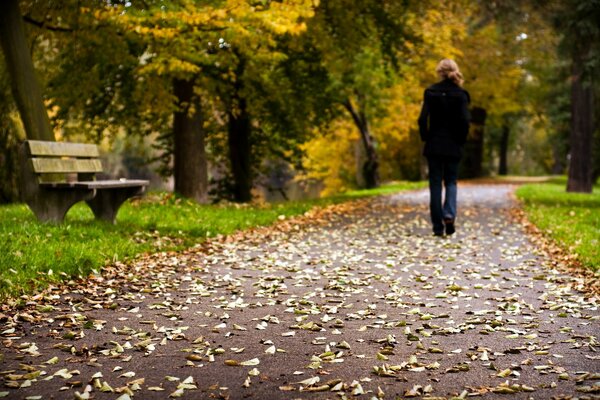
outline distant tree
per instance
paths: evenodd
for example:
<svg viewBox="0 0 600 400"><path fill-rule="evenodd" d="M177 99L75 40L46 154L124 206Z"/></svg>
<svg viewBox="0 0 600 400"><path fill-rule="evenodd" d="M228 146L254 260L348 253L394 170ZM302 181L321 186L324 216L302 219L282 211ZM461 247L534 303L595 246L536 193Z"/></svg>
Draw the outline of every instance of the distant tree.
<svg viewBox="0 0 600 400"><path fill-rule="evenodd" d="M109 16L110 20L120 24L125 31L147 44L145 52L145 65L138 70L139 76L175 80L177 87L190 86L185 90L174 90L179 107L174 120L189 118L186 123L173 125L174 155L176 190L185 195L191 195L177 184L192 179L189 161L205 157L203 119L212 118L207 111L201 119L193 113L201 113L202 97L224 114L227 125L228 152L233 181L234 200L250 201L253 178L255 131L263 126L256 118L263 97L271 98L273 94L259 91L261 84L269 81L268 71L273 71L284 57L277 49L278 38L299 33L304 29L304 20L312 15L312 2L305 0L288 0L279 2L263 1L226 0L203 4L186 1L151 3L144 9L133 9ZM197 166L205 170L193 180L206 188L206 159ZM184 108L180 105L191 102L193 106ZM187 178L182 177L183 171L187 171ZM185 92L191 97L180 97ZM181 127L188 127L185 134ZM194 134L190 129L195 126Z"/></svg>
<svg viewBox="0 0 600 400"><path fill-rule="evenodd" d="M293 87L291 71L287 71L290 40L305 31L305 21L313 16L312 1L288 1L279 2L263 2L238 16L236 24L229 29L220 32L217 53L219 65L211 75L211 86L215 88L215 93L226 120L227 151L231 175L233 179L232 192L234 201L245 202L251 200L256 175L268 155L272 153L284 158L287 153L294 152L307 130L302 120L310 121L311 117L301 112L307 108L302 106L299 100L308 98L308 93L300 95Z"/></svg>
<svg viewBox="0 0 600 400"><path fill-rule="evenodd" d="M594 81L600 68L600 0L569 0L561 3L560 13L555 16L558 28L563 35L561 46L564 54L569 56L571 60L571 116L570 157L567 187L567 191L591 193L593 188L593 151L595 123L594 118L595 109L594 88Z"/></svg>
<svg viewBox="0 0 600 400"><path fill-rule="evenodd" d="M358 2L346 0L335 0L320 3L316 10L315 17L309 22L308 36L321 53L321 57L328 74L328 84L326 88L337 106L341 106L354 123L359 133L365 159L359 170L365 186L371 188L379 185L379 163L376 141L371 128L371 119L381 110L380 101L384 90L392 85L392 76L399 64L398 55L405 45L410 34L405 30L407 17L411 16L408 3L403 2L370 0Z"/></svg>
<svg viewBox="0 0 600 400"><path fill-rule="evenodd" d="M458 61L465 76L465 87L469 90L472 100L472 128L465 147L465 159L461 167L461 175L468 178L481 176L484 172L483 162L485 142L496 147L500 156L500 174L506 174L508 167L508 148L511 130L514 120L525 107L526 102L521 92L524 75L522 63L522 54L518 36L519 32L513 24L503 24L501 19L494 17L488 18L486 13L480 13L471 23L470 33L458 46L463 52ZM500 135L496 140L492 140L493 128L498 128Z"/></svg>

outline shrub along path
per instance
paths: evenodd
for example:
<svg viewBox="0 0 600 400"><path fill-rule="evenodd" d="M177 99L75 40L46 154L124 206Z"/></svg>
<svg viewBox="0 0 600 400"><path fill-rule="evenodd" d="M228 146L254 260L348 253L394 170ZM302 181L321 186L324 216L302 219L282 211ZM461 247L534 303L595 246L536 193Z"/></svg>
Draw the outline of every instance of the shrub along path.
<svg viewBox="0 0 600 400"><path fill-rule="evenodd" d="M521 227L509 216L513 186L464 185L459 189L460 217L457 234L447 239L430 236L426 191L419 191L345 204L276 225L217 239L185 252L158 254L139 259L127 266L119 264L86 281L70 283L27 298L18 305L5 305L1 316L2 395L11 398L174 398L288 399L295 398L394 398L401 397L444 398L475 396L547 399L554 398L596 398L600 392L600 355L597 351L600 313L597 298L577 290L581 282L548 267L553 262L532 246Z"/></svg>

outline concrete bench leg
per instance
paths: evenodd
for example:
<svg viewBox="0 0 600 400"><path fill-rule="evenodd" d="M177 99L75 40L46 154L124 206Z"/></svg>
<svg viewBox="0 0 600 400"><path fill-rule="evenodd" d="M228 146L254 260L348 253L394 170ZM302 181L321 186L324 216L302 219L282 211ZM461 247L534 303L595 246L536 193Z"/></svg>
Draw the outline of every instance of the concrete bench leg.
<svg viewBox="0 0 600 400"><path fill-rule="evenodd" d="M43 222L48 222L59 223L63 221L66 214L71 207L77 202L93 198L94 194L94 190L90 189L57 190L41 189L32 196L26 199L27 204L39 220Z"/></svg>
<svg viewBox="0 0 600 400"><path fill-rule="evenodd" d="M92 210L96 218L115 224L116 216L121 205L129 198L137 195L141 195L144 191L145 187L127 187L125 188L116 188L98 189L95 197L86 201Z"/></svg>

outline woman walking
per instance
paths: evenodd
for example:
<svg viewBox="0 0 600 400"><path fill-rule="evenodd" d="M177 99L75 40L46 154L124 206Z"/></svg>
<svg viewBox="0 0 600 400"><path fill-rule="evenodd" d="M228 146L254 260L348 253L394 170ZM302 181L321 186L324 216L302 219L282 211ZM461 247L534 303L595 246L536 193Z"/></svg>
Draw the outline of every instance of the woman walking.
<svg viewBox="0 0 600 400"><path fill-rule="evenodd" d="M455 222L457 211L457 184L458 166L462 153L462 148L466 140L469 129L469 115L468 106L470 99L468 92L462 88L463 77L456 63L450 59L443 59L435 69L441 81L427 88L424 93L424 99L422 108L418 121L421 139L425 142L424 155L428 159L430 199L430 212L434 235L438 236L449 235L455 233ZM442 181L445 188L445 198L442 205Z"/></svg>

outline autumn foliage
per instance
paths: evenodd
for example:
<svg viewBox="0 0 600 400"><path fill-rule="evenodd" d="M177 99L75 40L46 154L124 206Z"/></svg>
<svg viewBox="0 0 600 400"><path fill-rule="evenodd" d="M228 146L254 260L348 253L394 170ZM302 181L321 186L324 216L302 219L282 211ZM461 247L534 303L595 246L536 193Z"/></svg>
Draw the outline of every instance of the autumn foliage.
<svg viewBox="0 0 600 400"><path fill-rule="evenodd" d="M62 2L60 8L50 1L12 0L5 2L22 15L21 24L33 48L11 48L14 54L31 55L44 96L27 86L13 85L12 95L47 109L55 138L101 142L109 153L125 147L143 162L156 161L152 168L174 178L176 192L199 201L207 201L210 195L244 202L258 196L257 188L274 189L273 165L283 165L288 181L320 182L328 193L359 187L372 187L389 180L425 178L425 172L415 122L425 88L436 81L435 64L443 57L456 58L465 76L465 88L471 93L472 107L483 110L487 118L477 145L477 174L564 172L569 130L569 98L565 64L561 61L559 47L585 30L585 22L555 24L563 8L555 3L542 11L532 2L508 2L502 5L471 1L439 2L401 2L389 0L335 1L302 0L124 1ZM4 95L0 109L6 122L16 120L17 111L10 95L9 81L34 81L17 73L11 57L6 58L9 68L0 70ZM14 142L14 136L37 137L37 132L26 118L25 135L16 133L4 122L2 142ZM580 55L594 65L595 46ZM15 181L8 175L2 185Z"/></svg>

